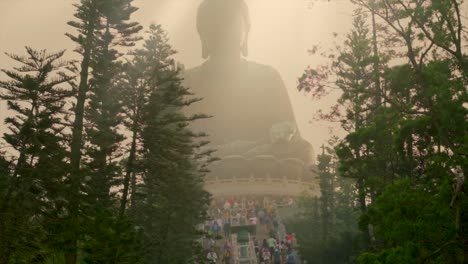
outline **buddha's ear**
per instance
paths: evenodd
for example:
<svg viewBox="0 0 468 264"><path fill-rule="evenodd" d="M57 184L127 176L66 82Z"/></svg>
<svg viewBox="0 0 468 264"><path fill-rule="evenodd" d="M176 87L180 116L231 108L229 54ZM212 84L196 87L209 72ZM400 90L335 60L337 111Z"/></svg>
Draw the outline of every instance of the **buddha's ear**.
<svg viewBox="0 0 468 264"><path fill-rule="evenodd" d="M209 50L208 43L207 41L202 39L201 43L202 47L202 57L203 59L207 59L209 56L209 52L210 54Z"/></svg>
<svg viewBox="0 0 468 264"><path fill-rule="evenodd" d="M241 2L241 10L244 21L244 39L241 48L242 55L246 57L248 56L248 40L251 23L249 14L249 10L247 5L244 0L240 0Z"/></svg>
<svg viewBox="0 0 468 264"><path fill-rule="evenodd" d="M248 56L248 32L246 32L245 35L244 40L241 47L241 51L243 56L246 57Z"/></svg>

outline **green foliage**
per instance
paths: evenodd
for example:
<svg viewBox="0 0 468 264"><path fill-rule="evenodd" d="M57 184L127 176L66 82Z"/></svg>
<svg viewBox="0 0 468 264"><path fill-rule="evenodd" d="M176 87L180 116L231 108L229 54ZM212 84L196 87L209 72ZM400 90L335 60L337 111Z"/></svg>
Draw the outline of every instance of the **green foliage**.
<svg viewBox="0 0 468 264"><path fill-rule="evenodd" d="M178 72L174 67L172 56L174 52L167 43L167 36L160 26L151 25L149 33L149 37L145 42L144 48L135 52L137 61L133 65L147 70L146 81L151 89L148 103L144 107L142 139L144 151L142 164L145 172L142 176L142 182L138 188L141 197L135 201L135 220L144 230L143 244L145 249L143 263L189 263L198 253L194 245L200 235L194 227L203 222L209 202L209 194L203 190L203 182L201 168L205 165L196 160L202 158L208 160L209 156L204 154L199 156L198 148L206 143L199 143L196 139L203 135L196 134L188 129L189 123L205 116L186 116L181 110L192 102L185 99L190 94L188 88L182 87ZM144 56L145 61L143 64L140 56Z"/></svg>
<svg viewBox="0 0 468 264"><path fill-rule="evenodd" d="M318 156L319 180L321 194L320 198L314 197L302 197L299 203L299 210L302 212L293 219L286 222L288 229L296 234L299 246L298 249L302 259L306 259L308 263L356 263L357 254L361 250L363 243L362 236L359 231L356 224L359 214L357 209L354 204L355 197L352 185L353 180L340 177L336 174L335 164L335 158L332 152L328 154L324 152ZM328 151L333 151L329 147Z"/></svg>
<svg viewBox="0 0 468 264"><path fill-rule="evenodd" d="M24 262L39 261L51 253L50 248L42 245L50 245L48 241L53 232L48 233L42 228L50 222L56 221L55 212L60 211L63 205L63 192L58 188L63 183L61 177L67 169L64 128L60 118L65 112L65 100L74 93L62 86L73 79L67 69L71 62L61 61L64 51L50 54L44 50L37 51L27 47L27 57L10 54L6 54L21 65L13 70L1 70L9 77L10 81L0 81L0 87L3 91L0 95L0 99L5 100L14 114L6 119L10 132L4 134L4 138L7 144L18 153L17 159L0 158L1 176L3 181L1 185L0 214L0 263L8 263L10 259L16 259L20 263Z"/></svg>
<svg viewBox="0 0 468 264"><path fill-rule="evenodd" d="M3 135L7 146L13 152L0 152L0 263L155 263L191 263L201 256L201 248L197 240L201 235L195 227L205 219L210 196L203 188L203 178L212 150L205 149L204 133L193 133L188 126L190 122L207 117L203 115L187 116L181 110L195 101L188 88L183 87L172 57L174 53L161 26L151 25L145 45L128 55L127 64L121 63L122 47L132 46L140 37L135 35L141 28L137 23L128 21L135 10L131 0L82 0L77 6L76 21L68 23L77 30L77 35L67 35L79 45L76 50L82 57L80 70L72 62L62 61L63 51L52 54L27 48L28 57L7 54L22 65L11 70L3 70L9 80L0 82L0 99L6 101L12 113L5 121L11 131ZM124 125L131 132L129 152L125 150ZM73 123L69 123L69 116L74 116ZM119 190L123 183L126 192Z"/></svg>
<svg viewBox="0 0 468 264"><path fill-rule="evenodd" d="M83 247L83 262L88 264L99 263L120 263L124 264L141 263L142 259L141 240L141 232L135 229L133 222L126 219L118 219L114 216L98 214L95 215L95 221L88 228L87 233L93 235L89 236L86 236Z"/></svg>
<svg viewBox="0 0 468 264"><path fill-rule="evenodd" d="M339 118L348 134L335 148L339 161L338 170L342 176L356 179L356 190L361 216L357 222L365 237L368 247L359 257L359 263L466 263L466 225L462 224L467 214L466 200L467 150L466 132L467 124L467 77L466 53L461 44L463 28L459 1L428 1L354 0L360 14L367 10L372 16L373 39L369 38L367 26L361 15L355 17L353 28L344 42L344 48L339 50L330 72L321 74L326 77L336 74L336 85L343 93L331 114ZM385 45L406 51L400 54L395 52L382 55ZM314 88L301 85L299 89L314 92ZM387 66L388 60L393 60L392 67ZM328 91L319 91L324 95ZM373 49L374 59L370 54Z"/></svg>
<svg viewBox="0 0 468 264"><path fill-rule="evenodd" d="M81 0L76 5L75 21L67 23L77 31L67 36L78 45L75 50L80 56L79 66L63 60L64 52L50 53L26 48L27 57L6 54L20 65L3 71L7 78L0 81L0 100L5 101L10 111L5 123L10 130L3 135L5 143L0 154L0 264L21 263L195 263L204 258L197 240L201 235L195 227L203 221L211 196L203 190L203 176L212 157L203 133L191 131L189 125L206 115L187 116L183 109L198 100L181 82L168 38L161 26L151 25L142 48L126 53L140 38L137 34L143 27L129 19L136 10L132 0ZM342 94L326 119L339 121L348 135L335 145L336 157L331 148L318 157L320 198L303 197L299 205L301 213L287 225L297 236L301 257L312 263L465 263L466 259L468 231L467 165L468 66L460 1L368 0L352 0L358 8L351 30L336 54L327 56L333 60L330 67L308 68L300 78L299 88L319 98L329 93L330 77Z"/></svg>
<svg viewBox="0 0 468 264"><path fill-rule="evenodd" d="M63 241L66 263L76 264L79 247L85 248L84 259L89 263L90 259L103 263L105 259L110 263L123 262L128 257L135 254L134 243L120 245L108 241L126 241L125 237L132 237L134 232L131 224L126 225L124 216L117 217L115 207L118 200L116 190L120 184L122 169L118 161L122 158L121 143L125 138L119 130L122 123L121 113L122 108L119 88L116 84L118 75L122 70L118 61L121 56L122 48L131 46L140 38L136 35L142 28L138 23L131 21L131 15L138 9L132 5L133 0L83 0L76 4L75 20L67 23L77 30L77 35L65 34L78 44L76 51L81 55L80 84L74 85L77 89L76 104L73 109L74 115L70 155L71 170L67 177L70 183L67 195L67 215L63 223L67 231ZM109 250L93 250L94 247L103 247Z"/></svg>
<svg viewBox="0 0 468 264"><path fill-rule="evenodd" d="M463 245L457 234L456 228L453 224L453 211L447 205L451 199L450 186L446 180L432 190L427 189L425 185L414 184L409 179L398 182L391 186L379 197L374 205L369 208L368 217L376 232L384 241L384 249L377 253L368 253L360 256L358 263L460 263L463 252Z"/></svg>

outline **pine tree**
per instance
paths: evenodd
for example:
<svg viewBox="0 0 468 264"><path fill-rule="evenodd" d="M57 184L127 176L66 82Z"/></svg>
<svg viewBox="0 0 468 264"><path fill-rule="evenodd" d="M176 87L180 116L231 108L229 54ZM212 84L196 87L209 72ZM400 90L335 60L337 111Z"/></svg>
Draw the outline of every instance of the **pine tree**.
<svg viewBox="0 0 468 264"><path fill-rule="evenodd" d="M118 145L125 138L117 132L118 127L122 122L120 115L122 108L120 101L118 88L115 84L117 76L121 69L121 65L117 61L120 55L115 46L131 46L138 38L133 36L142 28L136 22L128 23L131 14L138 9L131 6L131 1L102 1L99 10L104 20L99 31L94 53L92 54L91 65L93 76L90 82L91 94L88 107L86 111L86 116L90 126L86 131L91 147L88 148L88 155L91 161L88 165L91 175L91 190L95 192L96 202L110 200L109 193L112 186L116 185L115 181L118 176L118 171L116 160L119 156Z"/></svg>
<svg viewBox="0 0 468 264"><path fill-rule="evenodd" d="M63 207L63 193L60 189L67 170L65 147L67 139L63 132L65 127L62 121L67 98L73 95L73 91L62 86L75 78L67 73L71 63L61 60L65 51L49 54L45 50L37 51L26 46L27 56L7 55L22 65L11 70L1 70L11 79L7 81L0 81L0 87L4 92L0 94L0 99L6 100L8 106L15 114L5 120L11 132L4 134L4 138L8 145L14 149L18 155L13 164L3 160L1 166L11 166L10 174L4 175L6 190L2 191L0 222L0 263L10 263L10 258L28 262L44 258L43 244L47 243L48 238L44 228L50 220L54 221L53 214L60 214Z"/></svg>
<svg viewBox="0 0 468 264"><path fill-rule="evenodd" d="M79 46L74 50L82 56L79 72L79 81L76 98L75 106L73 110L74 114L74 118L72 128L72 136L70 148L70 169L69 180L70 188L67 199L69 203L68 209L69 211L68 220L67 237L64 242L65 246L65 260L67 264L75 264L77 261L78 241L81 231L79 218L80 194L80 188L82 177L80 170L82 155L82 149L84 144L83 133L84 113L86 100L89 89L89 77L91 57L96 40L96 31L100 22L100 18L97 7L97 1L89 0L82 0L79 4L75 4L76 10L75 16L78 21L69 21L68 24L73 27L79 32L76 36L67 32L67 36Z"/></svg>
<svg viewBox="0 0 468 264"><path fill-rule="evenodd" d="M131 141L127 159L125 159L124 171L125 175L123 181L122 197L120 203L119 213L120 217L124 216L129 205L129 199L133 208L136 195L136 177L139 172L138 167L138 163L141 157L141 136L144 107L147 105L150 92L150 88L146 79L145 67L148 66L143 62L144 58L136 54L132 61L124 65L124 71L118 82L118 86L122 89L123 113L123 122L126 127L131 133Z"/></svg>
<svg viewBox="0 0 468 264"><path fill-rule="evenodd" d="M354 263L358 253L363 248L362 235L358 228L356 223L359 217L359 213L355 204L356 197L355 193L356 189L352 186L355 180L348 177L343 177L337 174L336 162L337 158L333 148L337 141L333 138L329 142L330 146L322 146L322 154L317 155L320 192L320 197L301 197L299 204L299 212L294 220L289 220L287 223L288 229L296 233L301 257L309 263Z"/></svg>
<svg viewBox="0 0 468 264"><path fill-rule="evenodd" d="M70 158L71 162L69 201L69 217L70 235L68 239L68 248L65 261L69 264L77 262L77 247L80 233L96 233L98 238L101 231L81 230L82 224L80 214L88 214L92 215L98 212L104 213L100 217L112 217L112 211L113 199L110 194L112 186L117 185L116 180L119 170L116 163L118 143L124 139L117 131L120 122L119 115L121 108L114 84L119 67L117 60L120 55L118 48L132 46L138 38L134 35L142 28L135 22L130 22L130 16L138 9L131 5L133 0L112 1L108 0L84 0L75 5L77 9L75 16L78 20L69 22L71 26L77 29L78 35L66 34L79 45L76 50L82 56L80 74L80 79L74 112L75 116L72 132L72 138ZM89 142L86 153L86 167L83 167L82 153L85 142ZM86 139L83 135L83 126L87 123ZM82 197L82 192L88 194ZM101 237L103 244L106 240ZM88 75L92 69L92 76ZM85 109L87 102L89 106Z"/></svg>
<svg viewBox="0 0 468 264"><path fill-rule="evenodd" d="M343 121L349 133L336 150L340 161L340 171L343 175L356 178L362 214L359 223L361 229L368 230L370 246L378 253L364 253L359 259L359 263L406 263L415 262L436 263L461 263L467 258L461 252L466 249L466 225L462 224L467 215L466 196L464 192L466 169L466 107L462 107L466 99L466 54L460 49L461 45L463 22L460 15L461 1L363 0L354 0L357 5L372 14L372 22L384 25L386 39L373 32L373 38L362 38L362 45L353 45L360 42L345 41L347 51L338 57L337 85L344 93L338 102L350 111ZM405 63L386 68L386 59L379 54L383 44L395 47L391 58ZM300 90L324 92L309 85L320 76L316 74L310 78L306 75L301 78ZM355 80L366 80L363 86L360 82ZM372 92L380 90L378 96ZM375 44L379 44L376 53ZM309 69L306 73L315 73ZM336 107L333 113L339 112ZM454 187L449 187L451 181Z"/></svg>
<svg viewBox="0 0 468 264"><path fill-rule="evenodd" d="M206 142L198 140L203 134L194 133L188 128L189 123L205 116L203 115L187 116L182 112L183 108L199 99L190 99L191 94L188 89L182 86L178 71L174 67L174 61L171 57L175 53L168 44L168 40L166 34L161 27L152 25L144 49L137 52L145 55L146 65L151 65L148 83L151 88L148 104L144 107L142 139L143 143L143 171L142 182L139 190L141 197L135 202L135 217L138 224L144 228L144 263L189 263L196 254L194 244L199 235L195 227L199 223L203 222L209 201L209 194L203 190L203 169L209 160L210 151L201 151L199 147L204 146Z"/></svg>
<svg viewBox="0 0 468 264"><path fill-rule="evenodd" d="M325 152L325 147L323 144L322 149L322 154L317 157L318 161L319 179L319 184L321 193L320 200L320 204L322 224L321 228L322 232L322 241L326 243L332 230L330 230L333 225L333 221L334 201L334 178L331 169L332 171L332 159L331 155L327 155Z"/></svg>
<svg viewBox="0 0 468 264"><path fill-rule="evenodd" d="M337 85L343 92L340 101L343 104L347 104L346 111L346 118L343 122L345 128L349 129L350 133L345 143L339 144L337 153L340 158L341 168L344 176L353 177L357 178L357 183L358 195L361 212L365 213L367 209L367 180L370 174L364 168L361 156L366 152L363 142L353 140L352 135L359 131L365 126L372 111L373 98L373 94L370 88L373 82L373 63L371 43L369 36L369 30L364 15L358 15L354 18L353 25L353 30L348 34L345 43L347 50L340 53L335 66L338 78ZM370 239L367 227L364 231L368 240Z"/></svg>
<svg viewBox="0 0 468 264"><path fill-rule="evenodd" d="M455 182L451 201L448 206L453 209L453 222L460 237L465 237L459 220L466 212L463 190L459 170L463 176L467 174L466 155L462 154L466 152L465 130L466 126L466 109L463 105L467 98L466 87L466 55L461 48L463 21L460 15L461 1L396 1L380 0L374 5L368 1L358 1L360 5L368 9L373 8L377 16L392 29L394 37L399 40L405 52L403 56L410 64L396 67L389 72L389 95L385 99L393 109L403 116L400 129L396 129L398 151L403 166L396 164L397 170L402 175L411 177L413 184L425 184L428 192L440 193L447 178ZM442 241L439 249L433 249L443 256L446 250ZM416 244L418 248L426 248L416 239L411 242ZM414 192L420 191L415 185ZM464 244L461 240L456 244Z"/></svg>
<svg viewBox="0 0 468 264"><path fill-rule="evenodd" d="M132 58L123 67L124 70L120 76L117 85L121 91L121 95L123 103L123 122L127 129L131 132L130 142L130 147L128 151L128 157L125 161L125 176L123 182L122 198L120 204L119 215L123 216L128 206L129 197L133 209L136 201L137 191L136 185L138 173L141 177L141 171L142 145L142 135L145 110L148 105L150 96L154 85L153 77L159 69L163 69L167 67L165 58L155 57L161 54L173 55L169 45L158 38L157 28L151 25L148 38L143 45L144 48L131 52Z"/></svg>

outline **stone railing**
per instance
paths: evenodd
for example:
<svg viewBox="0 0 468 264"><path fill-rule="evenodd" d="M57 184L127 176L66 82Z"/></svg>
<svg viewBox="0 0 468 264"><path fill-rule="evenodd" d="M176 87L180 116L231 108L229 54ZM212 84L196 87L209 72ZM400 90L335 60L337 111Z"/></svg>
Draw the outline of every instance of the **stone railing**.
<svg viewBox="0 0 468 264"><path fill-rule="evenodd" d="M256 264L258 263L257 258L255 253L255 249L253 241L249 233L248 237L249 236L248 242L240 243L237 242L237 234L231 234L232 256L232 263L237 264Z"/></svg>
<svg viewBox="0 0 468 264"><path fill-rule="evenodd" d="M305 193L317 195L319 190L315 175L310 166L306 166L303 161L291 158L279 160L272 156L263 155L248 159L241 156L228 156L210 166L211 171L207 176L205 180L205 188L215 196L222 195L285 195L296 196Z"/></svg>
<svg viewBox="0 0 468 264"><path fill-rule="evenodd" d="M313 174L308 166L307 167L301 159L290 158L279 160L273 156L263 155L254 157L250 159L238 155L234 156L228 156L224 157L219 161L211 165L210 168L211 172L207 175L206 180L207 182L214 181L238 182L257 181L276 181L280 182L284 181L301 182L313 181Z"/></svg>

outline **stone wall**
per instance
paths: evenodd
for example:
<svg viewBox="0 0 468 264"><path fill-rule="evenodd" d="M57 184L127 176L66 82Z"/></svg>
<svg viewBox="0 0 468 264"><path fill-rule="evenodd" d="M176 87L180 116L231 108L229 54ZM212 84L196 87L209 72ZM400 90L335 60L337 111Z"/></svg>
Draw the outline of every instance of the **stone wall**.
<svg viewBox="0 0 468 264"><path fill-rule="evenodd" d="M319 195L319 189L314 170L311 166L306 166L302 160L291 158L279 160L272 156L266 155L260 155L249 159L242 156L233 155L226 157L210 166L211 171L207 176L205 182L205 188L215 196L222 195L280 195L297 196L306 193L310 195Z"/></svg>

